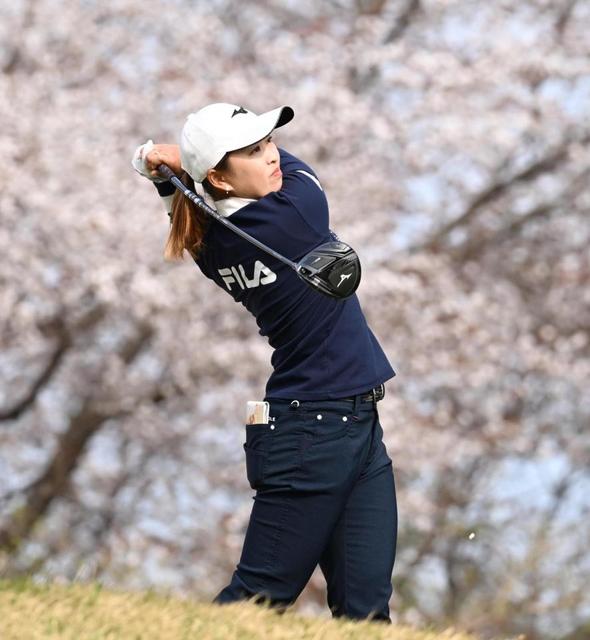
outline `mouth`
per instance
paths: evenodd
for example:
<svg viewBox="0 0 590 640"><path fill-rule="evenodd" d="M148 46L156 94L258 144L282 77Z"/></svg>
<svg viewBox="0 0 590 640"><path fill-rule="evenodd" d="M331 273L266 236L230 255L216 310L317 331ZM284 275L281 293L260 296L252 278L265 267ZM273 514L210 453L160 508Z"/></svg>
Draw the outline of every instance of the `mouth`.
<svg viewBox="0 0 590 640"><path fill-rule="evenodd" d="M273 178L277 178L282 176L282 172L281 172L280 168L277 168L271 175L270 177Z"/></svg>

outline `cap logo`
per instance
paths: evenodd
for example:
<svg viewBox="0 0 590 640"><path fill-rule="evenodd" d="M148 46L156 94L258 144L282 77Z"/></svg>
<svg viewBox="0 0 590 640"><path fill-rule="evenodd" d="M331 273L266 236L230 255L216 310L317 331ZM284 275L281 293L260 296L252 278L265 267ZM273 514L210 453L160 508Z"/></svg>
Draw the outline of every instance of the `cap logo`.
<svg viewBox="0 0 590 640"><path fill-rule="evenodd" d="M231 117L232 119L235 115L242 114L246 114L249 112L246 110L241 106L239 106L239 108L234 110Z"/></svg>

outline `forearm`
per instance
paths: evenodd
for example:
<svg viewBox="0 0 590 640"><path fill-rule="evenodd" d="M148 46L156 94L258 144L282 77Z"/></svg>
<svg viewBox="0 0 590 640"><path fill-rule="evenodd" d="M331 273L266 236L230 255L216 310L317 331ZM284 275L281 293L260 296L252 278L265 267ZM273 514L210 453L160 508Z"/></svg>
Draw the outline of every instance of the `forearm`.
<svg viewBox="0 0 590 640"><path fill-rule="evenodd" d="M174 195L176 189L170 181L165 181L167 182L155 183L154 184L163 203L165 209L171 220L172 218L172 203Z"/></svg>
<svg viewBox="0 0 590 640"><path fill-rule="evenodd" d="M157 172L157 167L161 164L165 164L177 175L182 172L179 146L170 144L156 144L146 157L146 164L153 174ZM163 202L164 208L172 220L172 203L174 194L176 189L169 180L164 182L155 182L154 184Z"/></svg>

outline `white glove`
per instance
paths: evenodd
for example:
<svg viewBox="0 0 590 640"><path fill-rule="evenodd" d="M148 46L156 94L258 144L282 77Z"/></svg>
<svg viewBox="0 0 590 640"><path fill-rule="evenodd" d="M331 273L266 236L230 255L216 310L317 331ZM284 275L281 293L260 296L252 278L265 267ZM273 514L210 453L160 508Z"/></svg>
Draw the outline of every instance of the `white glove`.
<svg viewBox="0 0 590 640"><path fill-rule="evenodd" d="M151 139L138 147L133 155L131 163L134 170L151 181L156 183L167 182L166 178L157 177L152 175L149 168L146 163L146 157L155 145Z"/></svg>

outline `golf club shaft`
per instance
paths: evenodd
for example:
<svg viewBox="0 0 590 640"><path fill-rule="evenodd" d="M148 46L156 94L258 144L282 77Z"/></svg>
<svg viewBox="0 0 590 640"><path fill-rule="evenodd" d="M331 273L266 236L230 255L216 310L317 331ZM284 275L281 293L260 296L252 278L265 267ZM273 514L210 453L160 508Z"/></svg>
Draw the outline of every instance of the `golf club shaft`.
<svg viewBox="0 0 590 640"><path fill-rule="evenodd" d="M158 173L163 177L171 181L174 186L203 211L213 217L218 221L233 231L265 252L271 255L293 269L297 272L298 270L297 264L268 247L233 224L206 203L203 198L196 194L185 185L181 181L168 166L164 164L160 164L157 168Z"/></svg>

